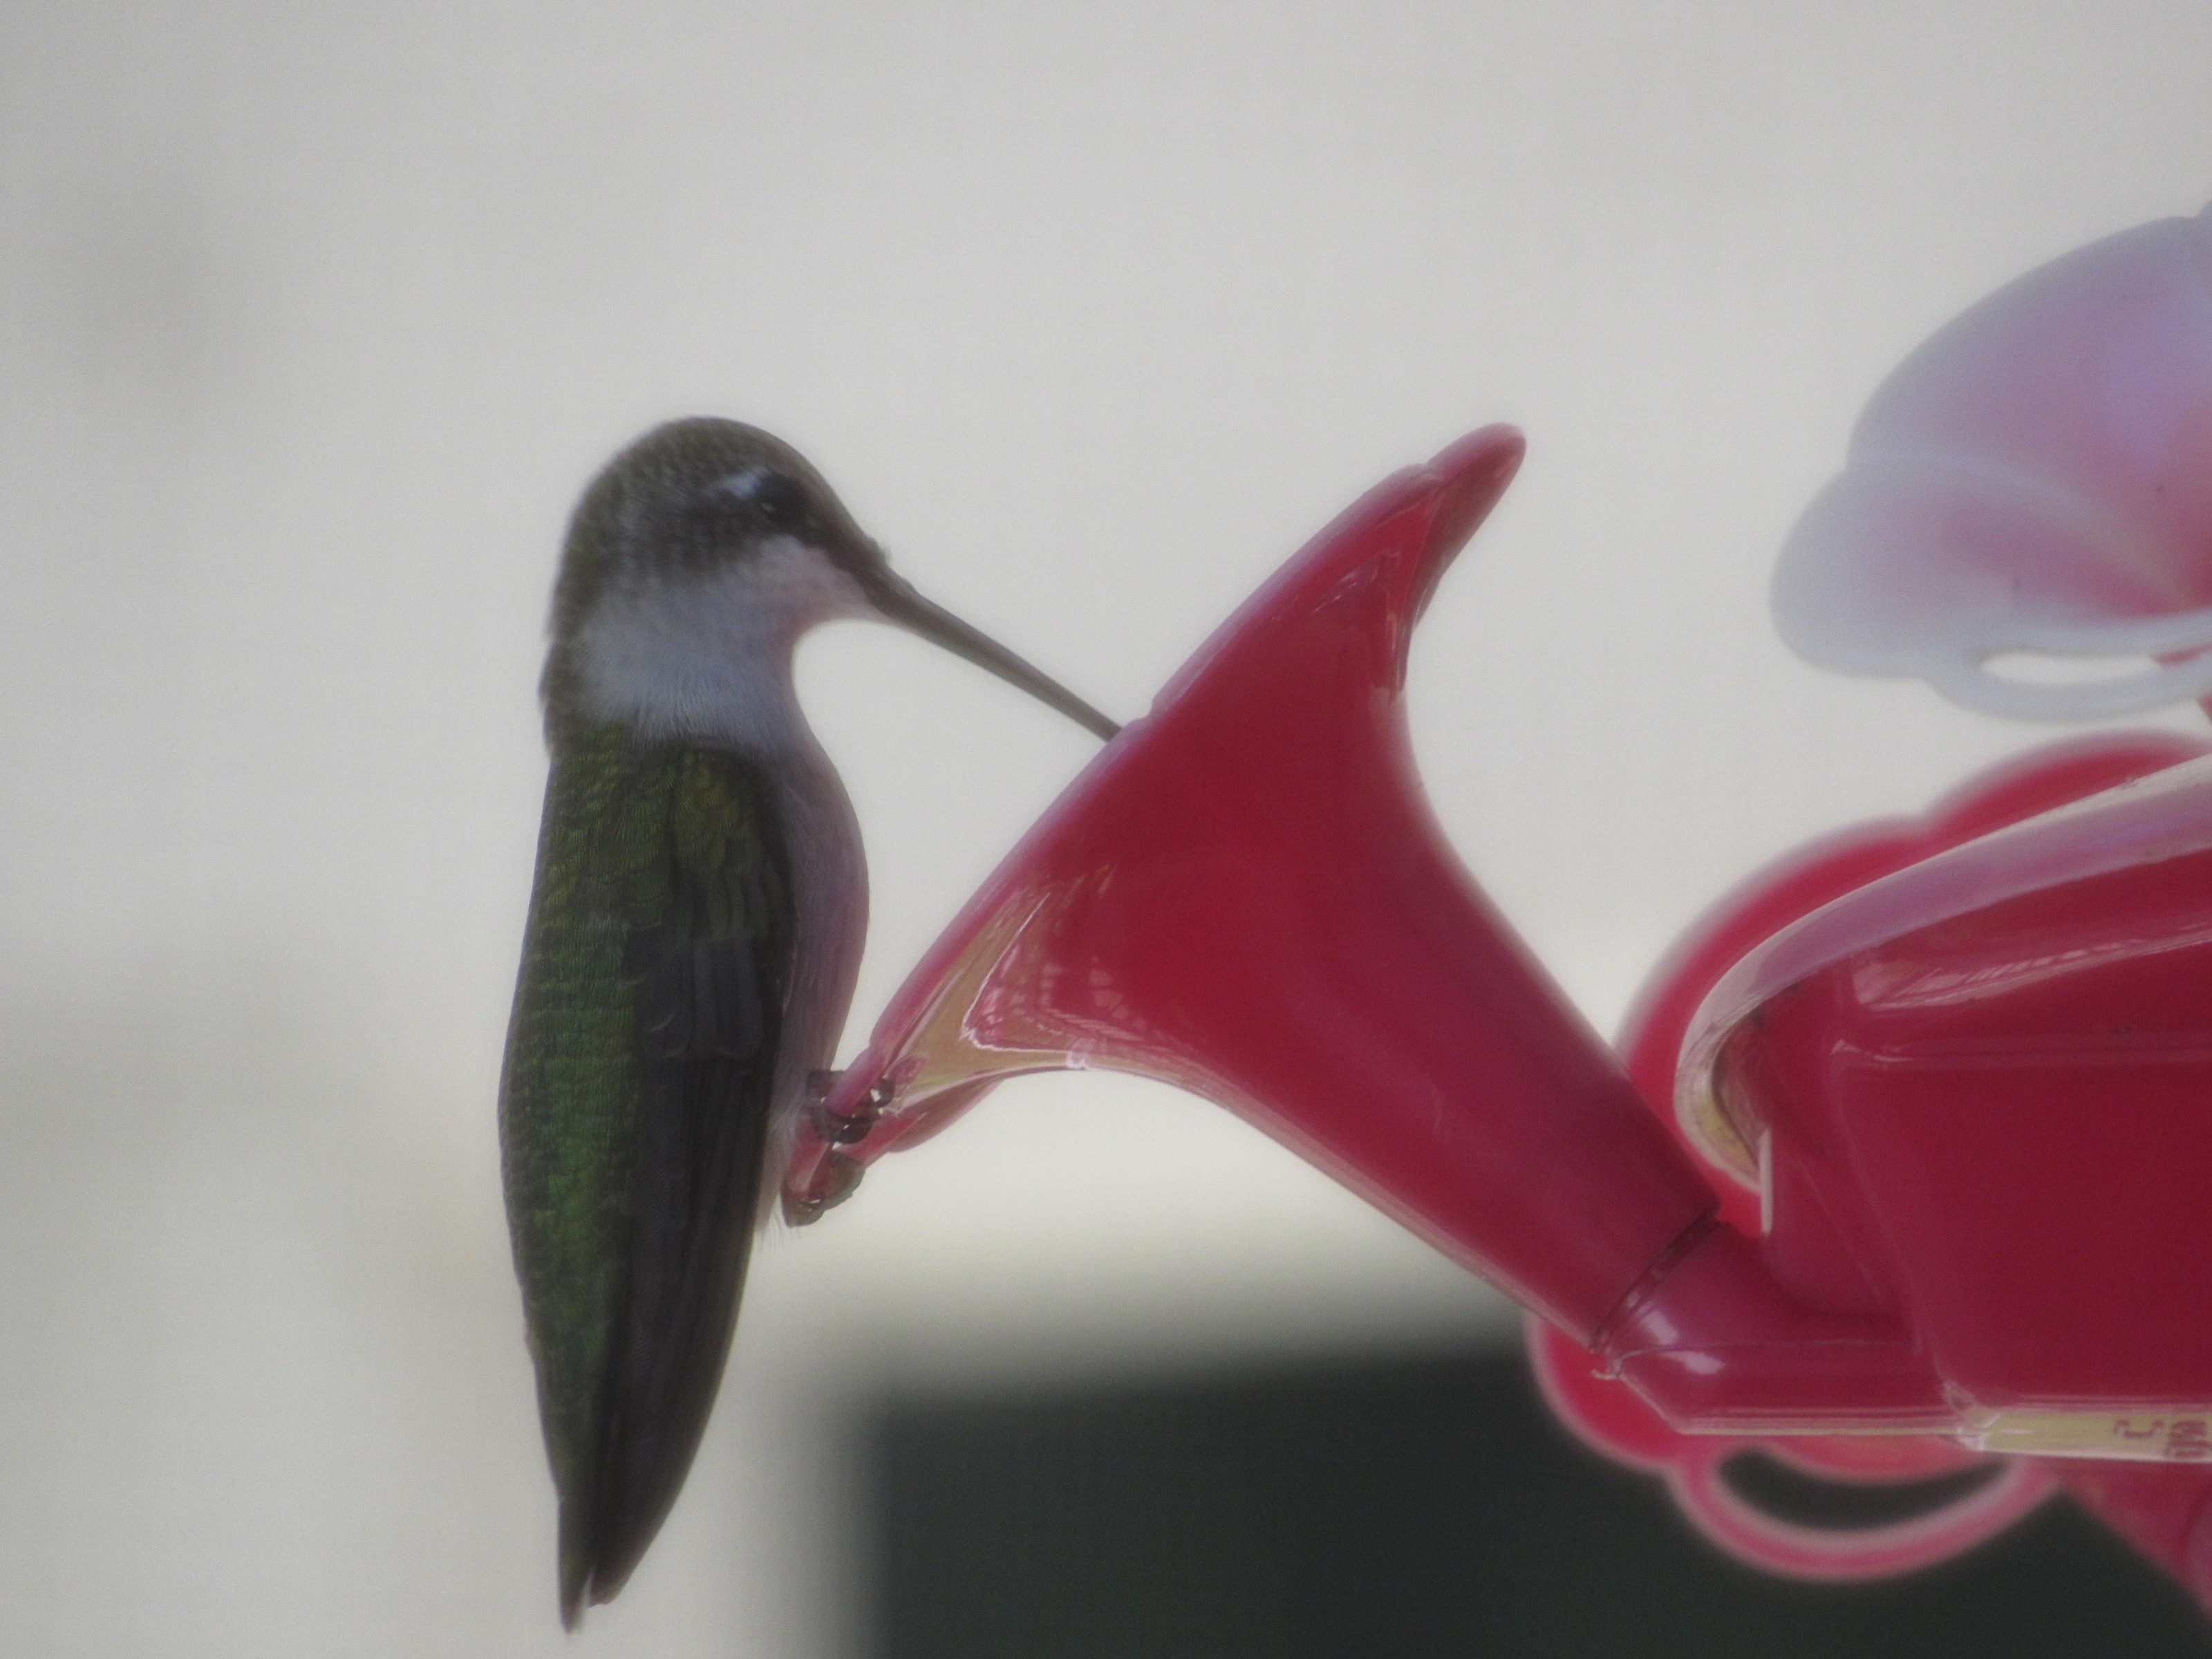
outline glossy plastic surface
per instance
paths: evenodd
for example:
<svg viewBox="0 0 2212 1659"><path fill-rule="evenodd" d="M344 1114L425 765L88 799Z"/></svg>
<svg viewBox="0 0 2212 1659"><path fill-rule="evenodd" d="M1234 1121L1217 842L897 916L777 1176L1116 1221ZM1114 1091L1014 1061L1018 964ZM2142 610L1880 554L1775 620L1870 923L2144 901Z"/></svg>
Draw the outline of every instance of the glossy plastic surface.
<svg viewBox="0 0 2212 1659"><path fill-rule="evenodd" d="M2212 1157L2212 760L2194 761L1945 850L1855 891L1768 939L1725 975L1690 1024L1678 1091L1687 1121L1710 1137L1716 1124L1763 1182L1775 1273L1800 1297L1904 1316L1940 1374L1962 1438L1986 1448L2100 1456L2212 1458L2212 1326L2183 1316L2212 1278L2212 1237L2198 1206L2199 1171Z"/></svg>
<svg viewBox="0 0 2212 1659"><path fill-rule="evenodd" d="M975 1097L975 1080L1051 1067L1104 1066L1164 1079L1232 1106L1565 1328L1588 1338L1715 1200L1663 1127L1645 1111L1614 1060L1485 899L1442 839L1412 770L1401 701L1410 631L1441 571L1507 485L1522 454L1518 434L1492 428L1373 490L1279 573L1063 796L984 887L890 1005L868 1049L827 1102L826 1133L801 1146L787 1188L801 1214L849 1185L856 1165L930 1127Z"/></svg>
<svg viewBox="0 0 2212 1659"><path fill-rule="evenodd" d="M1899 1434L1765 1440L1677 1431L1622 1382L1601 1375L1589 1353L1551 1328L1531 1322L1529 1356L1540 1388L1555 1413L1586 1442L1617 1461L1662 1477L1681 1512L1718 1547L1749 1565L1791 1577L1835 1581L1876 1578L1928 1565L1979 1545L2043 1502L2058 1483L2039 1459L1984 1459L1938 1437ZM1731 1483L1728 1473L1735 1458L1754 1450L1809 1477L1862 1486L1917 1482L1995 1462L1988 1482L1903 1521L1856 1528L1822 1528L1790 1520L1763 1510Z"/></svg>
<svg viewBox="0 0 2212 1659"><path fill-rule="evenodd" d="M802 1136L785 1187L787 1208L807 1218L850 1191L868 1162L943 1125L998 1079L1025 1071L1103 1065L1164 1079L1227 1103L1358 1189L1586 1347L1583 1379L1626 1400L1662 1436L1790 1437L1799 1462L1871 1478L1958 1457L1956 1442L2106 1457L2194 1458L2212 1405L2212 1349L2189 1316L2212 1264L2193 1185L2211 1140L2191 1118L2212 1067L2190 994L2212 975L2212 769L2188 766L2115 793L2106 787L2178 760L2183 747L2161 738L2086 746L1970 790L1927 827L1889 827L1836 840L1749 907L1763 931L1699 956L1698 1012L1663 985L1694 1142L1643 1099L1455 860L1427 811L1408 757L1401 700L1409 634L1441 570L1510 480L1518 437L1492 429L1379 486L1284 568L1057 801L921 963ZM1717 1449L1673 1465L1686 1506L1733 1549L1790 1571L1888 1571L1979 1537L2042 1494L2048 1477L2021 1469L1921 1525L1833 1547L1766 1525L1719 1481ZM2118 1476L2098 1488L2141 1536L2176 1534L2183 1571L2207 1522Z"/></svg>
<svg viewBox="0 0 2212 1659"><path fill-rule="evenodd" d="M1532 1320L1531 1358L1553 1407L1584 1440L1618 1460L1663 1475L1686 1515L1724 1549L1765 1570L1819 1578L1869 1578L1926 1565L1974 1546L2033 1507L2060 1480L2186 1579L2179 1551L2193 1510L2176 1519L2177 1481L2194 1491L2199 1472L2160 1466L2121 1480L2102 1465L2008 1459L1996 1480L1932 1511L1885 1526L1843 1532L1804 1527L1764 1513L1729 1486L1723 1471L1734 1456L1753 1448L1809 1474L1848 1482L1917 1480L1982 1461L1951 1438L1899 1434L1767 1439L1680 1432L1588 1352ZM1707 912L1653 973L1628 1021L1620 1045L1632 1076L1655 1112L1670 1115L1679 1065L1700 1008L1741 1007L1741 998L1715 1000L1715 986L1753 976L1741 964L1778 960L1771 945L1806 917L1887 876L2010 823L2197 758L2206 745L2176 735L2150 733L2077 738L2014 760L1963 786L1921 817L1877 822L1834 834L1748 878ZM1685 1142L1712 1162L1726 1216L1746 1231L1761 1231L1761 1210L1773 1207L1778 1224L1765 1245L1778 1279L1828 1304L1864 1301L1855 1249L1791 1196L1794 1164L1769 1158L1765 1173L1783 1186L1778 1204L1760 1191L1760 1161L1732 1139L1718 1146L1702 1121L1708 1107L1691 1067Z"/></svg>

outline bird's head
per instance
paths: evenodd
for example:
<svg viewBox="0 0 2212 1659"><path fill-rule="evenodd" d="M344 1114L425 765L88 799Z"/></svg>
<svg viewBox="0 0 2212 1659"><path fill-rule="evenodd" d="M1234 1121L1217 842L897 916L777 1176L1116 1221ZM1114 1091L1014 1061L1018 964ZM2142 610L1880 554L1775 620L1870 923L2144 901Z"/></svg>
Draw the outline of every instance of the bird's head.
<svg viewBox="0 0 2212 1659"><path fill-rule="evenodd" d="M1104 738L1118 727L1015 654L923 597L897 574L818 472L795 450L768 432L732 421L702 417L673 422L649 432L614 459L588 488L573 518L556 592L545 692L550 712L623 719L647 728L770 743L777 720L789 723L791 647L809 627L839 617L872 617L903 627L999 675Z"/></svg>

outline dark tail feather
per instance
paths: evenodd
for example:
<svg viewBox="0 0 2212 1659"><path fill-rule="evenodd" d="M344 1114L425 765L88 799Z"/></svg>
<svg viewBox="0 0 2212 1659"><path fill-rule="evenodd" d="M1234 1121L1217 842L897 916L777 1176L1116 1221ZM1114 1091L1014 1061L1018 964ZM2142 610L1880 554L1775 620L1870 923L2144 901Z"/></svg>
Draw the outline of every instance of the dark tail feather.
<svg viewBox="0 0 2212 1659"><path fill-rule="evenodd" d="M592 1576L592 1566L589 1528L581 1512L584 1506L564 1498L561 1505L559 1528L559 1586L561 1620L564 1629L573 1633L581 1623Z"/></svg>
<svg viewBox="0 0 2212 1659"><path fill-rule="evenodd" d="M701 1442L728 1354L754 1231L767 1141L767 1092L757 1066L724 1057L646 1062L630 1277L601 1407L598 1454L588 1490L563 1495L560 1555L562 1618L573 1630L586 1605L611 1601L634 1571L673 1505Z"/></svg>

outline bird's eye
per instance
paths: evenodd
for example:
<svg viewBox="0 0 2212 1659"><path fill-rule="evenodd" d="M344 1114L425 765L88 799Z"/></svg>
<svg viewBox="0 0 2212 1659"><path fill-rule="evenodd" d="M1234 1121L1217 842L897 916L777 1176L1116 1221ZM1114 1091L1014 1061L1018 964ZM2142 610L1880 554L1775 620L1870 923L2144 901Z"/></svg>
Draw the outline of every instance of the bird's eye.
<svg viewBox="0 0 2212 1659"><path fill-rule="evenodd" d="M762 526L769 531L787 532L800 526L807 514L804 493L795 481L780 474L771 474L762 480L750 495L748 504Z"/></svg>
<svg viewBox="0 0 2212 1659"><path fill-rule="evenodd" d="M809 520L810 512L807 493L798 480L768 465L756 465L717 484L710 498L718 514L738 519L753 532L776 534L795 532Z"/></svg>

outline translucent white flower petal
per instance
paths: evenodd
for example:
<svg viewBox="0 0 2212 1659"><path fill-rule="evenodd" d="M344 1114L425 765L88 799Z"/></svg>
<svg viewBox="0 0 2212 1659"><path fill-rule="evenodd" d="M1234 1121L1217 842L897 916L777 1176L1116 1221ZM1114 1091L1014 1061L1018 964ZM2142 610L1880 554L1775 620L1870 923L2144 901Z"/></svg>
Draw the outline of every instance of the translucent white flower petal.
<svg viewBox="0 0 2212 1659"><path fill-rule="evenodd" d="M2160 221L2107 238L2034 270L1967 311L1913 352L1871 399L1853 435L1846 469L1814 499L1786 541L1773 582L1774 616L1787 642L1812 661L1850 672L1924 678L1951 699L2002 714L2058 719L2106 716L2211 692L2212 623L2212 208L2196 218ZM2118 673L2054 683L1996 672L1993 662L2025 657L2124 660Z"/></svg>

